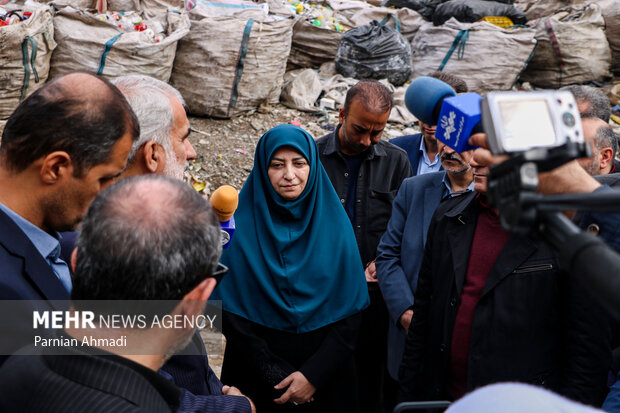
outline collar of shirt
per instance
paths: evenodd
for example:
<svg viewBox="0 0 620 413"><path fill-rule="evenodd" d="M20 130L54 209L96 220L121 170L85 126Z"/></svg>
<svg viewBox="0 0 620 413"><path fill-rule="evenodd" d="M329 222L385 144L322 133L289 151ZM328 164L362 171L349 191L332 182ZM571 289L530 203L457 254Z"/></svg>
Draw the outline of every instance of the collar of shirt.
<svg viewBox="0 0 620 413"><path fill-rule="evenodd" d="M434 161L430 162L426 149L424 136L422 136L422 138L420 142L420 146L419 151L422 152L422 159L427 166L431 167L435 165L439 162L439 153L436 154Z"/></svg>
<svg viewBox="0 0 620 413"><path fill-rule="evenodd" d="M11 218L30 240L41 255L47 259L54 251L60 251L60 246L59 241L61 237L59 233L56 232L52 235L44 231L22 217L1 203L0 204L0 209ZM53 258L58 258L57 255Z"/></svg>
<svg viewBox="0 0 620 413"><path fill-rule="evenodd" d="M443 184L445 185L445 189L443 194L443 198L445 198L449 196L451 197L475 190L474 189L474 182L472 181L465 190L453 192L451 186L447 173L446 173L443 178Z"/></svg>

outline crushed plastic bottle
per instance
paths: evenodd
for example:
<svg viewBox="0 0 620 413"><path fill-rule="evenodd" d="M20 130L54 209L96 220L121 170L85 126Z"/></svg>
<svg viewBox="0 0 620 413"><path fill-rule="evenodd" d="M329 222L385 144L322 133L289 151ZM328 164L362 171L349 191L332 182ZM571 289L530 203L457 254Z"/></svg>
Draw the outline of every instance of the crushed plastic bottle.
<svg viewBox="0 0 620 413"><path fill-rule="evenodd" d="M160 43L168 36L163 25L158 21L146 21L139 15L133 12L127 12L117 11L113 12L100 13L93 15L98 19L114 25L124 32L135 32L133 31L143 32L145 41L150 41L154 43Z"/></svg>

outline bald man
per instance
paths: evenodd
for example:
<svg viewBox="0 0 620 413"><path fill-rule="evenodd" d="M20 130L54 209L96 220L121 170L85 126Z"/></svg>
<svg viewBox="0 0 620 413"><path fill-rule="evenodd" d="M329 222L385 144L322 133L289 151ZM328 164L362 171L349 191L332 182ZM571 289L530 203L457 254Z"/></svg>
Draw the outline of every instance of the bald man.
<svg viewBox="0 0 620 413"><path fill-rule="evenodd" d="M34 300L68 300L73 285L67 263L59 258L59 232L74 229L81 221L89 204L98 193L113 182L125 168L127 157L133 142L139 134L139 125L127 102L118 89L105 80L89 74L75 73L55 79L38 90L21 103L7 121L0 145L0 300L27 300L34 305ZM16 329L28 329L32 324L16 322ZM16 338L8 344L17 348L23 344ZM0 365L6 357L5 352L0 357Z"/></svg>
<svg viewBox="0 0 620 413"><path fill-rule="evenodd" d="M614 163L614 159L617 152L617 140L609 124L596 117L587 117L581 119L584 136L584 140L590 144L592 149L592 156L589 158L582 158L577 161L591 176L608 174L617 172Z"/></svg>

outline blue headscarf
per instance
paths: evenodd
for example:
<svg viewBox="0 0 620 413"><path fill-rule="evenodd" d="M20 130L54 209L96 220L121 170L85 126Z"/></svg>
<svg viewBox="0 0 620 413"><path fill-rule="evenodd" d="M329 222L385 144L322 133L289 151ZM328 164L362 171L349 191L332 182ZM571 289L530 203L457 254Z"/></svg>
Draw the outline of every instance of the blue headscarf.
<svg viewBox="0 0 620 413"><path fill-rule="evenodd" d="M280 125L267 132L258 143L255 154L254 167L240 193L239 207L235 214L236 230L229 247L222 255L222 263L229 267L229 271L215 291L213 298L223 300L223 309L267 327L297 333L312 331L360 312L369 302L364 272L351 224L318 157L318 149L312 137L301 128L290 125ZM302 194L294 201L287 201L276 193L268 177L269 162L276 151L283 146L292 147L305 157L310 167L308 180Z"/></svg>

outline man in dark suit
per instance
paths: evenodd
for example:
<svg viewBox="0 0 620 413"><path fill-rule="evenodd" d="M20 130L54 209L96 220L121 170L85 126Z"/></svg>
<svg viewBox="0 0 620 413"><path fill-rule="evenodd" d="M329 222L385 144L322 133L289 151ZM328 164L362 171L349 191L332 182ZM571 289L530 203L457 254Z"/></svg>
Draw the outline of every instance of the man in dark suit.
<svg viewBox="0 0 620 413"><path fill-rule="evenodd" d="M456 153L449 147L438 141L440 159L445 171L426 174L409 178L404 181L394 201L392 213L387 229L380 241L376 263L378 280L390 317L388 332L388 371L394 380L398 380L398 371L402 357L408 328L413 314L414 294L416 289L419 270L421 265L428 228L432 215L442 199L464 193L473 190L473 178L469 161L473 151L468 151L461 154Z"/></svg>
<svg viewBox="0 0 620 413"><path fill-rule="evenodd" d="M145 176L123 180L100 194L90 206L79 237L72 294L73 308L84 311L84 300L97 300L97 308L86 307L96 315L121 314L129 306L126 301L102 301L113 297L117 300L131 300L139 305L138 313L154 300L158 300L158 314L174 316L195 317L202 314L205 303L216 284L214 276L221 250L219 223L208 203L190 187L174 179L157 176ZM0 411L45 412L172 412L179 407L180 390L169 381L156 373L168 356L186 344L194 332L194 328L156 328L147 317L143 327L110 329L96 322L89 329L69 323L58 335L77 340L61 350L66 355L54 356L51 348L39 349L34 345L21 350L21 354L36 354L30 357L11 356L0 370ZM126 336L126 345L90 344L95 340ZM89 337L89 345L84 344L84 337Z"/></svg>
<svg viewBox="0 0 620 413"><path fill-rule="evenodd" d="M7 121L0 146L0 300L67 300L73 285L67 264L59 256L58 232L75 228L81 220L90 202L100 190L111 184L126 166L126 159L133 141L139 134L138 122L122 94L106 80L84 73L75 73L55 79L38 90L21 103ZM7 338L2 343L16 348L26 343L6 343ZM2 354L8 354L4 344ZM0 364L6 358L0 355Z"/></svg>
<svg viewBox="0 0 620 413"><path fill-rule="evenodd" d="M399 374L401 389L412 399L424 400L457 399L467 392L484 385L504 381L517 381L543 386L582 403L600 405L606 390L607 371L610 365L609 328L605 313L578 277L571 277L559 269L558 257L549 244L534 236L507 233L501 226L496 211L487 206L485 201L487 168L471 160L474 171L474 192L450 199L440 205L431 221L416 293L412 321Z"/></svg>

